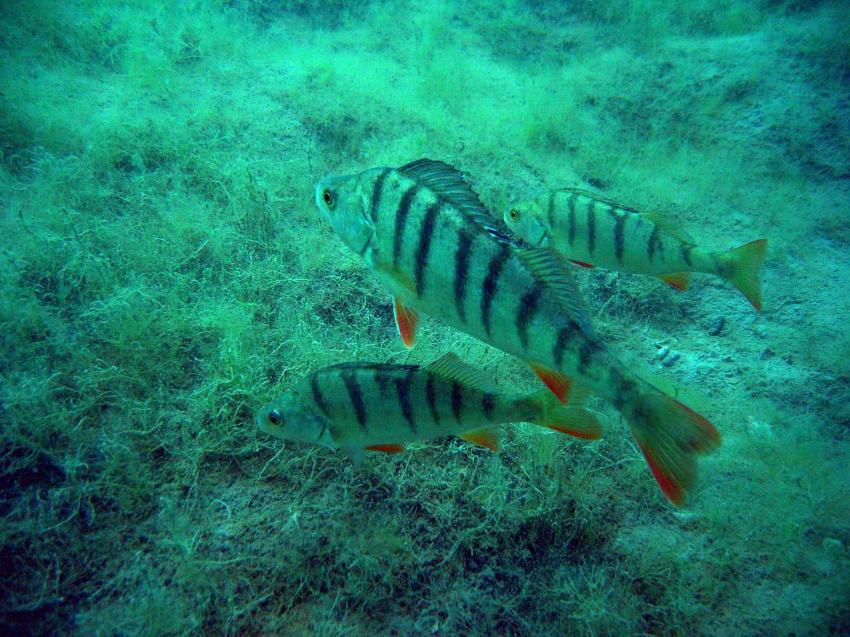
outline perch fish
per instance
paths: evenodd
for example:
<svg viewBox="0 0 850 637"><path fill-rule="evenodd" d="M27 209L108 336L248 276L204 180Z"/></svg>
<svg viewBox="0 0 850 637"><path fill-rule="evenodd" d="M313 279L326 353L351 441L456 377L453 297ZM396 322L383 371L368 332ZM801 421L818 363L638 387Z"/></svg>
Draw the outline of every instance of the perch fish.
<svg viewBox="0 0 850 637"><path fill-rule="evenodd" d="M567 403L578 382L608 400L622 413L663 492L673 504L681 505L696 478L695 454L711 451L720 443L717 430L704 418L630 372L616 358L592 328L576 286L563 259L549 248L526 249L505 236L500 221L493 218L459 172L443 162L421 159L397 168L378 167L352 175L324 177L316 186L316 204L345 244L357 254L393 294L396 322L404 344L412 346L421 311L529 363L532 368L561 401Z"/></svg>
<svg viewBox="0 0 850 637"><path fill-rule="evenodd" d="M599 438L601 429L595 417L580 406L582 397L566 406L547 390L523 397L509 397L494 389L480 371L463 363L453 354L449 353L428 366L358 363L348 363L321 369L257 414L257 425L261 431L284 439L317 444L343 451L357 463L367 450L395 453L403 451L403 443L453 435L495 451L498 447L497 424L524 421L538 424L585 439Z"/></svg>
<svg viewBox="0 0 850 637"><path fill-rule="evenodd" d="M767 246L767 239L759 239L727 251L711 251L697 246L688 235L657 215L641 213L591 192L575 188L564 188L545 193L532 200L510 207L504 214L504 222L528 244L535 247L551 246L575 264L587 267L597 266L622 272L653 275L679 290L687 290L692 272L710 273L729 281L747 298L756 310L762 310L760 273Z"/></svg>

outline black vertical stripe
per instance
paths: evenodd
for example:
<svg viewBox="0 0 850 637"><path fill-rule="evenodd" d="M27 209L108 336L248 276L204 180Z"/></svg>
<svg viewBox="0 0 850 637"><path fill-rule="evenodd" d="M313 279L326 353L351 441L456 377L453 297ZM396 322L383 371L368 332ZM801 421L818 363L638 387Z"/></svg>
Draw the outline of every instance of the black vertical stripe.
<svg viewBox="0 0 850 637"><path fill-rule="evenodd" d="M626 219L626 215L621 210L619 213L613 205L610 209L610 215L615 219L614 234L615 255L618 263L622 263L624 248L624 227Z"/></svg>
<svg viewBox="0 0 850 637"><path fill-rule="evenodd" d="M434 379L433 374L427 373L426 378L425 391L427 404L430 410L431 415L435 425L439 426L440 422L440 416L436 401L436 397L434 385Z"/></svg>
<svg viewBox="0 0 850 637"><path fill-rule="evenodd" d="M555 226L555 209L556 197L557 191L552 191L549 195L548 200L547 217L550 230L554 230Z"/></svg>
<svg viewBox="0 0 850 637"><path fill-rule="evenodd" d="M694 246L692 244L682 243L680 249L681 255L686 264L690 267L692 266L691 252Z"/></svg>
<svg viewBox="0 0 850 637"><path fill-rule="evenodd" d="M569 195L568 207L569 211L568 218L568 239L570 246L573 246L575 238L576 222L576 213L575 204L577 195L574 193Z"/></svg>
<svg viewBox="0 0 850 637"><path fill-rule="evenodd" d="M480 306L482 323L488 336L490 335L490 312L493 299L497 291L498 281L504 265L510 254L510 248L504 244L499 244L499 252L491 258L486 276L483 282L482 287L481 305Z"/></svg>
<svg viewBox="0 0 850 637"><path fill-rule="evenodd" d="M365 431L367 427L367 417L365 405L363 401L362 392L354 373L351 371L344 371L341 375L347 390L351 404L355 411L356 417L359 424Z"/></svg>
<svg viewBox="0 0 850 637"><path fill-rule="evenodd" d="M593 340L590 338L585 338L581 344L579 350L579 362L578 369L580 374L584 374L592 361L593 354L601 348L598 341Z"/></svg>
<svg viewBox="0 0 850 637"><path fill-rule="evenodd" d="M590 201L588 205L586 214L587 218L588 253L592 255L595 245L595 202Z"/></svg>
<svg viewBox="0 0 850 637"><path fill-rule="evenodd" d="M567 325L567 326L559 330L553 350L553 359L557 369L561 369L564 352L575 334L580 329L576 321L570 320Z"/></svg>
<svg viewBox="0 0 850 637"><path fill-rule="evenodd" d="M328 405L323 396L319 383L318 374L313 374L310 379L310 383L313 399L324 415L329 418L331 417Z"/></svg>
<svg viewBox="0 0 850 637"><path fill-rule="evenodd" d="M515 321L517 330L523 349L527 351L528 347L528 328L537 310L542 293L545 286L542 281L536 281L531 289L521 298Z"/></svg>
<svg viewBox="0 0 850 637"><path fill-rule="evenodd" d="M654 225L653 230L649 238L648 243L647 250L648 258L650 262L653 260L655 252L661 247L659 235L659 229L657 225Z"/></svg>
<svg viewBox="0 0 850 637"><path fill-rule="evenodd" d="M458 234L457 246L455 254L454 291L455 303L458 315L462 322L466 322L465 309L465 296L470 260L471 248L474 237L467 229L461 228Z"/></svg>
<svg viewBox="0 0 850 637"><path fill-rule="evenodd" d="M395 379L396 390L398 401L403 415L408 424L410 429L414 434L417 433L417 428L414 420L412 407L410 397L410 392L414 374L417 370L410 370L404 377Z"/></svg>
<svg viewBox="0 0 850 637"><path fill-rule="evenodd" d="M462 388L460 383L455 380L452 384L451 402L452 404L452 412L455 419L459 424L460 421L463 403Z"/></svg>
<svg viewBox="0 0 850 637"><path fill-rule="evenodd" d="M415 285L417 296L421 296L424 290L424 276L428 261L428 257L435 224L437 215L443 203L439 200L427 209L425 217L420 230L419 240L415 258Z"/></svg>
<svg viewBox="0 0 850 637"><path fill-rule="evenodd" d="M419 184L414 184L403 194L400 201L398 210L396 211L393 250L393 266L397 265L400 255L404 231L412 202L420 188Z"/></svg>
<svg viewBox="0 0 850 637"><path fill-rule="evenodd" d="M488 392L484 392L482 398L482 408L485 416L488 421L492 421L495 405L495 394Z"/></svg>
<svg viewBox="0 0 850 637"><path fill-rule="evenodd" d="M387 168L382 171L378 176L373 185L373 189L370 203L371 213L371 218L373 223L377 223L382 194L383 185L391 169Z"/></svg>

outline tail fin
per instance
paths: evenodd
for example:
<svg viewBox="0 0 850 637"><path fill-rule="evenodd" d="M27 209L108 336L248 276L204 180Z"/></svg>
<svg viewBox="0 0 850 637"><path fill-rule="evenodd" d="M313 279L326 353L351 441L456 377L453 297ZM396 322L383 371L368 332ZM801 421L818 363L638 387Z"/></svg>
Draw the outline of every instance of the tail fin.
<svg viewBox="0 0 850 637"><path fill-rule="evenodd" d="M767 239L759 239L728 251L725 255L725 261L729 268L723 276L735 286L751 303L757 311L761 311L761 293L760 272L765 257L767 245Z"/></svg>
<svg viewBox="0 0 850 637"><path fill-rule="evenodd" d="M710 422L686 406L648 385L642 395L632 423L632 432L649 465L650 469L665 495L675 506L682 506L696 479L696 464L695 455L710 452L720 444L720 435Z"/></svg>
<svg viewBox="0 0 850 637"><path fill-rule="evenodd" d="M575 384L570 395L570 401L568 405L561 403L557 396L545 389L534 394L527 399L535 406L536 415L532 417L530 421L557 431L584 439L598 439L601 435L602 429L600 424L594 415L583 407L583 402L589 393L585 388Z"/></svg>

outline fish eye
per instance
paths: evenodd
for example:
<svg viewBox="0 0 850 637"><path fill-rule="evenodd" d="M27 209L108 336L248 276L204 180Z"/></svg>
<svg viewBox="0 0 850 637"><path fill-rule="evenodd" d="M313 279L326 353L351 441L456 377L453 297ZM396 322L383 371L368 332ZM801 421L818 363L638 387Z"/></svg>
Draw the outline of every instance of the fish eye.
<svg viewBox="0 0 850 637"><path fill-rule="evenodd" d="M514 208L511 208L509 212L510 219L515 222L519 220L520 214L518 210Z"/></svg>
<svg viewBox="0 0 850 637"><path fill-rule="evenodd" d="M280 425L283 420L282 414L276 409L274 409L267 413L267 417L270 423L274 425Z"/></svg>
<svg viewBox="0 0 850 637"><path fill-rule="evenodd" d="M330 208L334 208L335 199L333 193L329 189L325 188L322 194L322 199L326 206Z"/></svg>

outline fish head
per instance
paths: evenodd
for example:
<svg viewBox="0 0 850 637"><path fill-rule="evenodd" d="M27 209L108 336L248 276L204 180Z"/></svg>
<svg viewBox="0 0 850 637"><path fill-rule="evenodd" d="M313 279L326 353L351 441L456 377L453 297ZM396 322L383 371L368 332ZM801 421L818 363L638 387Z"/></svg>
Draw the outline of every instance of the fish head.
<svg viewBox="0 0 850 637"><path fill-rule="evenodd" d="M525 242L533 247L542 246L547 236L547 229L540 215L539 207L532 201L517 204L508 208L503 215L504 221L509 228Z"/></svg>
<svg viewBox="0 0 850 637"><path fill-rule="evenodd" d="M315 192L315 201L321 213L327 218L334 230L346 245L360 256L364 256L374 237L374 225L371 218L371 211L368 203L371 190L369 186L371 173L376 173L379 169L358 174L342 176L326 176L317 184Z"/></svg>
<svg viewBox="0 0 850 637"><path fill-rule="evenodd" d="M256 413L256 422L258 429L262 432L284 440L313 443L327 446L336 447L331 437L328 419L323 414L319 413L313 405L302 397L302 391L295 389L285 394L277 400L270 403Z"/></svg>

